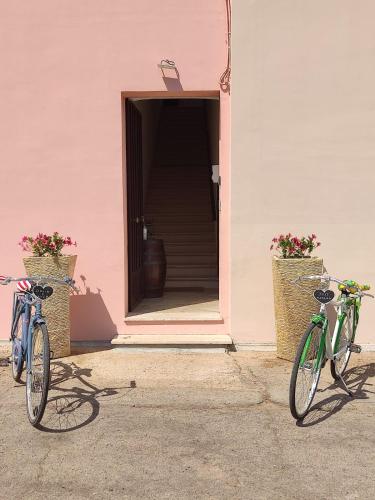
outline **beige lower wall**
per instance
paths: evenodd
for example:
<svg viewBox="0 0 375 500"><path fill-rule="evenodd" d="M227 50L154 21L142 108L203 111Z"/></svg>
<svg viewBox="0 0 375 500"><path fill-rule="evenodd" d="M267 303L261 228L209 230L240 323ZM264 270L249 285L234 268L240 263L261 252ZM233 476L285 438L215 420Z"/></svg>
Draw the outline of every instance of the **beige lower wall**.
<svg viewBox="0 0 375 500"><path fill-rule="evenodd" d="M319 253L324 259L328 271L340 278L350 278L375 284L374 254L375 178L375 67L373 60L375 45L373 22L375 15L375 2L369 1L355 2L344 0L296 2L291 0L257 1L238 0L233 6L232 49L233 66L232 82L231 193L231 333L237 342L271 342L275 340L270 251L270 239L279 232L316 233L323 244ZM367 300L361 312L360 341L371 342L374 338L372 324L375 320L375 302Z"/></svg>

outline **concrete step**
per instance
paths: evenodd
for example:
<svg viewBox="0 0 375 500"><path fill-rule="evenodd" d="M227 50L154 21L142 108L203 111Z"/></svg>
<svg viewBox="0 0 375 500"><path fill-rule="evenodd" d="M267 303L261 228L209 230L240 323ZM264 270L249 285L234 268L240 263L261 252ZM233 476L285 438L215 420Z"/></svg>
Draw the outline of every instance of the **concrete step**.
<svg viewBox="0 0 375 500"><path fill-rule="evenodd" d="M231 345L233 341L229 335L221 334L180 334L134 334L118 335L110 342L114 345L163 345L222 345L226 346ZM132 317L131 316L126 320L130 322ZM136 316L134 316L132 321L136 321Z"/></svg>

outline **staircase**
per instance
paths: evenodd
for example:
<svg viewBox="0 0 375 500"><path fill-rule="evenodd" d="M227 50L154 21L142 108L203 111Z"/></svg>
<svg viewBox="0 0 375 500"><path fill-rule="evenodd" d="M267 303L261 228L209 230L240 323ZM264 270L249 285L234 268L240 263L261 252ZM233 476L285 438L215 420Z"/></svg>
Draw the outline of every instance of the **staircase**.
<svg viewBox="0 0 375 500"><path fill-rule="evenodd" d="M150 174L145 206L145 221L151 226L152 237L164 239L167 263L166 289L184 289L195 288L218 289L216 235L211 196L211 172L209 158L205 110L203 106L191 105L182 105L187 101L178 101L178 105L165 106L161 113L155 163Z"/></svg>

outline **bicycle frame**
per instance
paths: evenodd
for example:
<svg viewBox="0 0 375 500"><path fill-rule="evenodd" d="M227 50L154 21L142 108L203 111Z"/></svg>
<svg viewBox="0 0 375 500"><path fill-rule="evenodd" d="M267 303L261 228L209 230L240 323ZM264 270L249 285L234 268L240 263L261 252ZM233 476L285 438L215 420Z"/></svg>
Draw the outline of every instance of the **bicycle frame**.
<svg viewBox="0 0 375 500"><path fill-rule="evenodd" d="M34 326L37 324L45 324L45 321L42 315L42 305L39 301L34 304L35 310L34 314L32 316L32 305L28 303L26 299L27 293L26 294L15 292L13 298L13 312L12 316L11 339L15 342L17 342L15 335L15 330L20 316L22 315L22 332L20 345L21 349L20 350L22 357L19 362L23 359L26 360L26 368L29 372L31 365L31 350Z"/></svg>
<svg viewBox="0 0 375 500"><path fill-rule="evenodd" d="M337 317L334 331L332 337L329 332L329 323L326 311L326 304L321 304L320 310L319 314L313 315L311 322L322 327L322 334L314 368L317 369L320 365L321 361L324 356L328 359L334 361L346 350L346 346L338 351L343 325L347 317L351 334L350 338L352 342L354 339L359 318L359 310L361 303L361 298L346 297L342 295L336 304L337 308ZM300 363L302 366L305 361L310 345L311 339L307 342L303 352ZM347 313L353 305L353 318Z"/></svg>

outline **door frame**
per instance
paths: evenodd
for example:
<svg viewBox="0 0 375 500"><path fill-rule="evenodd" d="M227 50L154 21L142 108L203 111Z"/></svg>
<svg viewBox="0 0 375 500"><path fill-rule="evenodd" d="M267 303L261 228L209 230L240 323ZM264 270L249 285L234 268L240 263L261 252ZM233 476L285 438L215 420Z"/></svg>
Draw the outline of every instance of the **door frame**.
<svg viewBox="0 0 375 500"><path fill-rule="evenodd" d="M219 214L220 221L219 226L219 308L223 323L227 325L225 330L229 330L229 300L230 270L229 264L230 246L229 191L230 187L229 178L229 142L230 138L229 119L229 99L228 95L218 90L204 90L200 91L183 91L179 92L163 91L121 91L122 146L122 169L123 191L123 219L124 241L124 267L125 309L124 320L128 315L128 295L129 291L128 266L128 243L127 239L128 231L127 208L126 132L126 113L125 109L126 100L132 98L147 99L163 99L174 98L178 99L195 98L217 98L219 102L219 157L221 184L220 193L221 210ZM179 324L179 321L166 321L167 324ZM202 319L201 324L212 323L208 320ZM223 120L223 104L225 104L225 120Z"/></svg>

